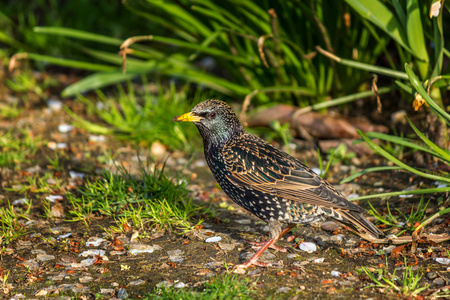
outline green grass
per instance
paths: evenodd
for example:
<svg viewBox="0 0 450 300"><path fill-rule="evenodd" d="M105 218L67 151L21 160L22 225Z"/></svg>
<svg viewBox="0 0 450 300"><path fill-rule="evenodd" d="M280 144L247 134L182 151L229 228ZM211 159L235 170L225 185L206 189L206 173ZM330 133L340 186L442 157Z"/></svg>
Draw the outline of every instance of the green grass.
<svg viewBox="0 0 450 300"><path fill-rule="evenodd" d="M0 207L0 245L8 244L15 239L20 237L26 234L22 221L24 220L28 220L28 216L30 213L32 204L29 200L25 205L25 211L18 208L13 207L8 200L7 206Z"/></svg>
<svg viewBox="0 0 450 300"><path fill-rule="evenodd" d="M5 167L16 169L19 169L21 164L27 161L28 158L36 153L38 145L38 141L33 138L31 133L25 130L20 131L16 130L10 130L0 134L0 168Z"/></svg>
<svg viewBox="0 0 450 300"><path fill-rule="evenodd" d="M366 274L374 284L363 288L378 288L385 289L386 292L392 291L400 294L405 297L418 295L430 287L426 284L421 286L420 282L423 276L422 272L418 270L415 273L412 269L412 266L408 266L405 258L404 266L404 271L400 278L398 268L395 268L392 274L389 272L387 263L383 268L373 268L363 267L357 270L357 274Z"/></svg>
<svg viewBox="0 0 450 300"><path fill-rule="evenodd" d="M52 76L48 76L40 82L33 73L31 69L26 69L13 74L10 79L5 80L6 85L14 92L23 94L21 98L25 101L28 95L24 94L28 92L33 93L43 100L45 97L44 90L57 85L56 80Z"/></svg>
<svg viewBox="0 0 450 300"><path fill-rule="evenodd" d="M9 188L5 188L5 190L19 193L20 194L25 194L29 192L38 194L47 193L51 193L56 191L60 191L62 189L62 185L61 180L57 178L54 174L50 172L46 172L44 175L38 174L30 176L26 176L19 181L15 181L14 187Z"/></svg>
<svg viewBox="0 0 450 300"><path fill-rule="evenodd" d="M127 92L122 86L118 85L118 92L109 97L97 90L98 99L92 100L80 95L77 99L84 104L88 114L100 119L102 123L89 122L68 109L65 110L74 118L76 125L96 134L113 135L121 139L134 141L141 144L150 144L157 140L172 149L190 150L201 145L199 134L194 126L182 126L171 121L175 115L180 115L191 110L195 103L207 99L207 94L198 89L193 93L191 87L187 85L179 91L173 83L167 88L159 84L156 85L156 92L150 91L150 84L142 76L144 88L142 91L136 91L132 83L128 81Z"/></svg>
<svg viewBox="0 0 450 300"><path fill-rule="evenodd" d="M95 181L90 181L76 192L66 194L73 207L69 212L72 221L84 221L87 227L93 214L99 214L116 218L118 227L129 219L133 226L141 230L147 223L160 229L179 230L186 232L203 221L196 217L202 208L194 204L186 187L188 182L181 177L169 178L163 169L155 169L151 170L141 162L138 176L131 175L125 167L119 166L116 173L106 172Z"/></svg>
<svg viewBox="0 0 450 300"><path fill-rule="evenodd" d="M402 229L396 234L398 236L408 231L413 231L417 228L414 226L418 223L422 223L426 218L425 213L429 203L428 200L425 204L422 196L419 202L416 207L412 206L411 211L408 215L396 208L397 214L393 214L389 206L389 202L386 203L387 210L387 214L381 214L374 208L370 202L368 202L370 208L369 213L376 218L378 222L389 226Z"/></svg>
<svg viewBox="0 0 450 300"><path fill-rule="evenodd" d="M184 289L159 287L154 289L155 290L151 293L140 299L169 300L198 300L203 299L228 300L241 299L243 300L256 299L255 283L251 282L249 278L243 278L226 274L227 275L213 277L200 288L195 289L185 288Z"/></svg>

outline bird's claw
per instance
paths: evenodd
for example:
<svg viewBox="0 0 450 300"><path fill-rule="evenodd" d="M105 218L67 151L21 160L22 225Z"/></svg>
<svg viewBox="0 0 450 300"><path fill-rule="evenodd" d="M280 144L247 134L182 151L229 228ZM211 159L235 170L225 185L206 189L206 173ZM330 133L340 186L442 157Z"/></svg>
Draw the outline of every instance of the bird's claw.
<svg viewBox="0 0 450 300"><path fill-rule="evenodd" d="M262 237L263 242L258 242L246 240L245 242L251 245L255 248L262 247L266 242L264 238ZM287 252L287 248L277 246L273 244L268 247L275 250L276 250L280 252L285 253Z"/></svg>

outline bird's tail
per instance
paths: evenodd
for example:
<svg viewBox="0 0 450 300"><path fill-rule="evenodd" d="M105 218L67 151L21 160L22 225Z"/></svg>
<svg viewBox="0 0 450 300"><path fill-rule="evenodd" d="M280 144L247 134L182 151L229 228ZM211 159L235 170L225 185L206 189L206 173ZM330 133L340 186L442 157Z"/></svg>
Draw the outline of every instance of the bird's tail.
<svg viewBox="0 0 450 300"><path fill-rule="evenodd" d="M375 225L364 217L361 213L354 211L343 210L340 210L336 212L338 212L344 219L344 223L346 219L350 223L349 225L355 229L355 225L360 228L362 228L365 232L370 234L377 238L380 238L384 236L384 233L378 229Z"/></svg>

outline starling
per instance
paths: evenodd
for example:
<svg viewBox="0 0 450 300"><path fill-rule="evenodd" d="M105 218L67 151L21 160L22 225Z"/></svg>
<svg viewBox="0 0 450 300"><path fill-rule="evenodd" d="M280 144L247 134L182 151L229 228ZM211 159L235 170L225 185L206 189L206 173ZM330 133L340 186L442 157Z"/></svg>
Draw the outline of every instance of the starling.
<svg viewBox="0 0 450 300"><path fill-rule="evenodd" d="M362 230L376 238L385 235L363 216L364 210L357 205L347 200L345 196L297 159L271 145L262 139L246 132L233 111L225 102L218 100L206 100L196 105L190 112L178 117L174 117L172 121L183 122L193 122L198 129L203 139L205 157L211 171L224 192L237 204L268 223L269 227L270 239L257 244L263 245L242 267L257 266L267 266L271 264L258 262L258 258L269 247L279 249L273 244L297 224L306 224L330 218L341 222L356 230ZM282 230L282 224L287 224L286 228Z"/></svg>

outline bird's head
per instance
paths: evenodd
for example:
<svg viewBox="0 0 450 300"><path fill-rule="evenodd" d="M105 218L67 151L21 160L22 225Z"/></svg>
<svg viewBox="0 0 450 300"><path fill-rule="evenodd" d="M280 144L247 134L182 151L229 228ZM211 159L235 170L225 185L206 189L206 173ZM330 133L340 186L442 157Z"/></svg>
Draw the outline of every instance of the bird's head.
<svg viewBox="0 0 450 300"><path fill-rule="evenodd" d="M222 101L218 100L206 100L196 105L190 112L178 117L174 117L171 121L182 122L192 122L196 125L202 136L206 147L210 143L218 145L227 142L233 135L240 133L243 129L237 117L229 105Z"/></svg>

